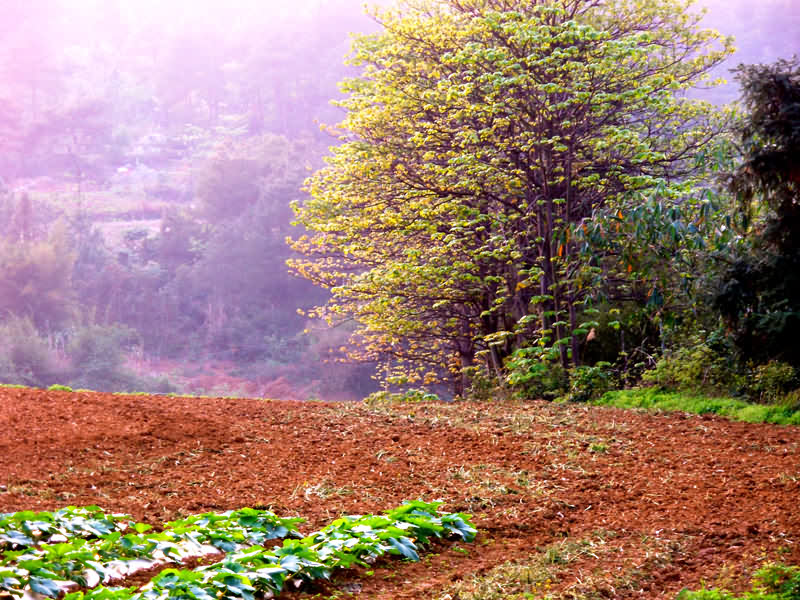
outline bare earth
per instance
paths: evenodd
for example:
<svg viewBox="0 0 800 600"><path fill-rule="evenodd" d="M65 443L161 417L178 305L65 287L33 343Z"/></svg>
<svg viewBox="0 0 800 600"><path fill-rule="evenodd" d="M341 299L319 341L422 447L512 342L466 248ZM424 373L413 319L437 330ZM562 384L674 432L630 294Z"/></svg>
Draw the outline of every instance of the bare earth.
<svg viewBox="0 0 800 600"><path fill-rule="evenodd" d="M752 571L767 560L800 565L800 428L745 424L681 414L660 415L539 402L511 403L410 404L372 407L361 404L158 397L0 388L0 512L93 504L155 524L189 514L253 506L308 519L303 531L314 531L343 513L381 512L407 499L444 500L444 510L470 512L481 534L473 544L441 543L430 549L422 562L414 564L391 559L376 564L371 575L362 569L339 573L324 587L283 595L287 598L349 596L366 599L523 597L588 598L673 598L682 587L723 586L738 592L746 588ZM491 577L494 591L482 594L478 577ZM524 567L491 570L510 561L517 561Z"/></svg>

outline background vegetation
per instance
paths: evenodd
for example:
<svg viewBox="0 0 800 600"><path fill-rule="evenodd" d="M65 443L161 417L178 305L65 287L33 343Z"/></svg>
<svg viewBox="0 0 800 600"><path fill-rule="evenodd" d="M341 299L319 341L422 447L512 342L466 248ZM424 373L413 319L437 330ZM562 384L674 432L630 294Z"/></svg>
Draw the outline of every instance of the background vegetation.
<svg viewBox="0 0 800 600"><path fill-rule="evenodd" d="M384 393L541 397L593 401L612 389L638 384L798 406L798 253L798 62L790 60L799 12L788 0L725 3L704 16L689 2L555 0L545 3L453 0L412 2L366 17L358 2L311 3L273 19L258 5L233 4L230 27L220 27L220 12L190 13L183 28L159 12L136 12L119 2L74 4L41 0L14 7L0 37L0 331L0 378L3 382L92 388L340 398L360 398L383 386ZM734 85L711 85L741 61ZM346 65L349 31L360 31ZM736 55L728 33L738 34Z"/></svg>

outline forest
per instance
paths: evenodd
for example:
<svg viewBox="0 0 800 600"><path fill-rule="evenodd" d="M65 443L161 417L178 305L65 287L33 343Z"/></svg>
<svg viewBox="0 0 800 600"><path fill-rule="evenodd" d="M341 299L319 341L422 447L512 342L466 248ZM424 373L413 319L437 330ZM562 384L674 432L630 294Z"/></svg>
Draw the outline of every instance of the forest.
<svg viewBox="0 0 800 600"><path fill-rule="evenodd" d="M301 2L296 10L266 3L199 4L37 0L6 5L0 30L0 382L33 386L306 399L358 399L370 395L599 399L604 393L639 383L798 407L800 382L797 224L798 38L800 10L789 0L714 2L707 7L683 1L485 0L409 1L366 9L352 0Z"/></svg>

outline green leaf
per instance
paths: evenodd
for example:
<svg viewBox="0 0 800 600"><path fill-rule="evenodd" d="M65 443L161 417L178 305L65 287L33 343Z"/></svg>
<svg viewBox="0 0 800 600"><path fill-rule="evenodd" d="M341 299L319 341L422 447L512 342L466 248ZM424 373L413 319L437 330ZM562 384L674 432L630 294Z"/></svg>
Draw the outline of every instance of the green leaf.
<svg viewBox="0 0 800 600"><path fill-rule="evenodd" d="M387 540L392 547L396 554L400 554L407 559L414 561L419 561L420 559L413 541L406 537L395 538L393 537Z"/></svg>
<svg viewBox="0 0 800 600"><path fill-rule="evenodd" d="M34 592L53 598L57 598L60 593L60 589L58 585L54 580L40 577L32 576L29 580L29 585Z"/></svg>

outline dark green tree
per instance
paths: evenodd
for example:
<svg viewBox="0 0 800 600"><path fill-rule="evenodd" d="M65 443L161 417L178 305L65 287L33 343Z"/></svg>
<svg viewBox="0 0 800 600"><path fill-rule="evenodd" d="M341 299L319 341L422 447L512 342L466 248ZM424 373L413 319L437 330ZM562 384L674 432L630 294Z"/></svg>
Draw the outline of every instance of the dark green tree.
<svg viewBox="0 0 800 600"><path fill-rule="evenodd" d="M715 302L725 321L730 337L744 358L759 361L778 359L800 366L800 260L800 61L796 58L767 65L739 66L738 74L747 111L740 132L743 161L730 177L729 187L737 196L739 221L749 243L744 251L734 258L721 279Z"/></svg>

